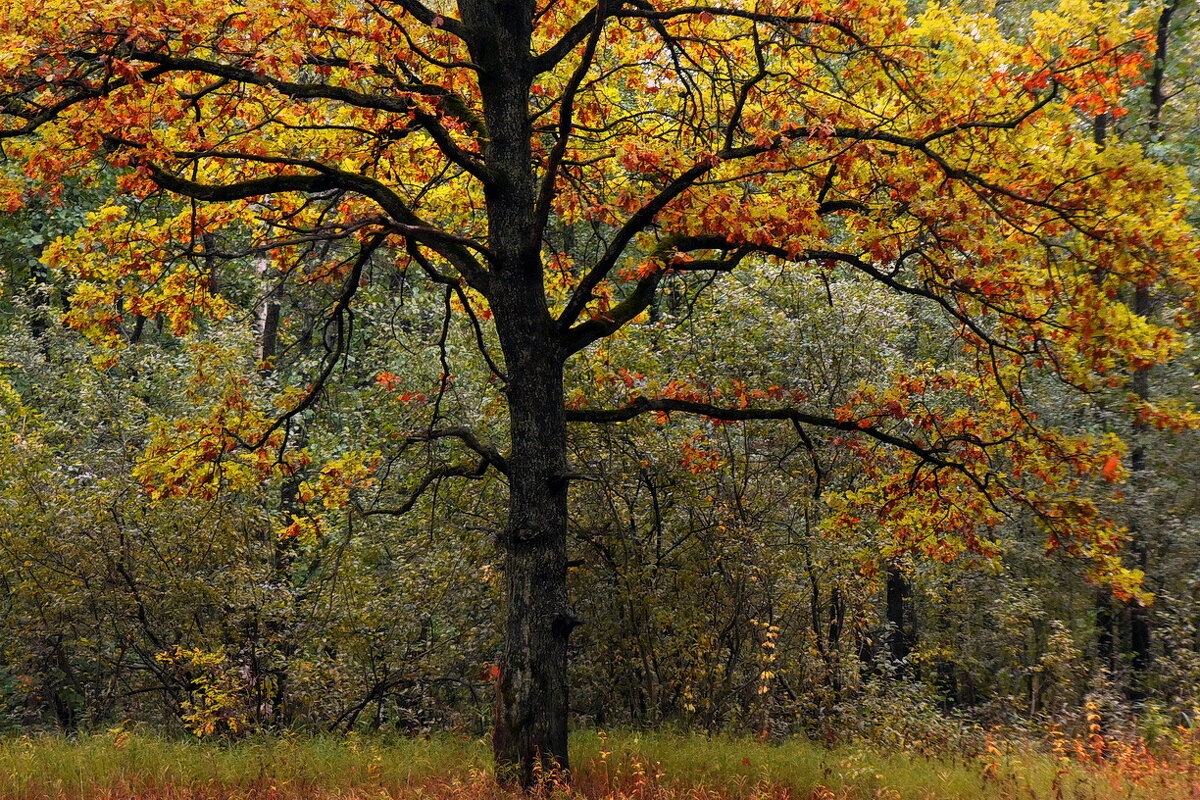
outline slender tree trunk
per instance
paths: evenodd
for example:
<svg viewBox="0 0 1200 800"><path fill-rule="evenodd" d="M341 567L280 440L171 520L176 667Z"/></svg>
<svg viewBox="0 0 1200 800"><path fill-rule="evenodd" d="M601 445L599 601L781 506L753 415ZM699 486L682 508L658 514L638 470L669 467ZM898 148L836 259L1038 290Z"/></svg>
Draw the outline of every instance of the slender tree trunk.
<svg viewBox="0 0 1200 800"><path fill-rule="evenodd" d="M1166 0L1161 7L1156 27L1156 56L1151 72L1149 89L1150 101L1148 135L1151 144L1162 140L1162 115L1169 97L1166 87L1166 71L1172 27L1172 19L1177 7L1177 0ZM1127 693L1131 701L1137 703L1146 700L1146 677L1152 662L1152 628L1149 609L1135 603L1130 608L1129 621L1130 625L1131 675ZM1131 481L1135 492L1145 492L1148 483L1145 444L1140 438L1147 425L1138 421L1134 426L1134 444L1131 455ZM1147 531L1138 529L1136 525L1131 525L1134 551L1140 568L1149 576ZM1149 286L1139 286L1135 291L1133 312L1148 319L1154 309ZM1150 378L1148 368L1141 368L1133 374L1132 383L1134 394L1142 401L1150 397Z"/></svg>
<svg viewBox="0 0 1200 800"><path fill-rule="evenodd" d="M280 304L277 290L272 287L262 299L256 314L255 326L258 337L257 357L260 363L260 372L265 375L273 372L273 363L277 350L279 321L280 317ZM264 257L257 262L254 269L261 280L267 280L269 261Z"/></svg>
<svg viewBox="0 0 1200 800"><path fill-rule="evenodd" d="M48 309L49 303L50 281L45 268L40 261L44 245L36 245L29 254L29 289L31 293L30 302L32 313L30 320L30 332L35 339L41 340L45 335L49 326ZM40 225L33 229L40 232Z"/></svg>
<svg viewBox="0 0 1200 800"><path fill-rule="evenodd" d="M886 613L889 626L889 651L892 662L901 666L911 653L912 633L909 617L909 600L911 592L907 578L899 567L893 564L888 566L886 574ZM907 671L906 665L903 669Z"/></svg>
<svg viewBox="0 0 1200 800"><path fill-rule="evenodd" d="M1148 609L1138 603L1130 603L1129 612L1131 671L1126 693L1131 702L1140 703L1146 699L1146 679L1151 663L1151 640L1152 632ZM1143 440L1147 425L1136 420L1133 427L1134 441L1131 454L1131 490L1136 494L1144 493L1148 487L1148 479L1145 444ZM1149 577L1147 530L1131 519L1131 548L1137 560L1137 565ZM1134 394L1142 401L1150 397L1149 371L1146 367L1135 372L1131 381ZM1150 292L1147 287L1138 287L1135 292L1133 307L1134 312L1147 319L1152 311Z"/></svg>
<svg viewBox="0 0 1200 800"><path fill-rule="evenodd" d="M1116 663L1115 636L1115 626L1111 592L1107 589L1101 588L1096 590L1095 600L1097 647L1097 661L1100 669L1110 676L1114 672Z"/></svg>

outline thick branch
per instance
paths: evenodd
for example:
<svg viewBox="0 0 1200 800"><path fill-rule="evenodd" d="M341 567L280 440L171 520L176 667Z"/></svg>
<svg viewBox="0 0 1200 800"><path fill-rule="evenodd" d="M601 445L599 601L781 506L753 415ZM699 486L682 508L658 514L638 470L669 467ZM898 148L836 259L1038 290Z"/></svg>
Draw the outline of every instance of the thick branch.
<svg viewBox="0 0 1200 800"><path fill-rule="evenodd" d="M707 159L694 165L674 179L644 206L632 214L617 232L605 252L579 283L558 320L559 330L566 331L573 324L593 297L594 290L615 266L636 234L645 228L673 200L694 185L697 180L716 166L720 161L721 155L713 159Z"/></svg>
<svg viewBox="0 0 1200 800"><path fill-rule="evenodd" d="M664 272L657 271L638 281L631 294L605 314L576 325L565 334L565 349L568 354L575 353L596 341L611 335L634 319L651 305ZM711 249L734 250L727 258L704 259L669 265L670 270L682 272L691 271L730 272L755 248L746 246L736 248L721 238L706 237L678 237L664 241L658 249L662 256L674 252L684 252L690 249Z"/></svg>
<svg viewBox="0 0 1200 800"><path fill-rule="evenodd" d="M304 83L282 80L250 69L188 56L172 56L163 52L138 50L131 54L131 58L160 66L165 71L201 73L229 79L239 83L267 87L293 99L329 99L360 108L387 111L399 114L408 114L415 106L405 93L444 97L447 91L429 84L415 83L396 87L398 94L381 95L362 92L344 87L321 83Z"/></svg>
<svg viewBox="0 0 1200 800"><path fill-rule="evenodd" d="M599 0L595 7L574 24L563 36L545 51L532 59L533 74L540 74L552 69L595 30L602 26L604 20L616 14L624 4L624 0Z"/></svg>
<svg viewBox="0 0 1200 800"><path fill-rule="evenodd" d="M230 202L274 193L299 192L312 194L330 191L341 187L332 175L279 175L225 184L202 184L179 177L162 169L153 163L145 162L145 166L155 184L170 192L204 202Z"/></svg>
<svg viewBox="0 0 1200 800"><path fill-rule="evenodd" d="M113 80L106 78L102 85L83 89L49 106L42 108L30 103L17 93L10 93L0 97L0 115L11 116L26 120L26 124L18 128L0 130L0 139L24 136L36 132L40 127L53 121L63 112L80 103L104 97L119 89L130 85L134 82L124 78ZM151 81L163 75L170 70L160 67L144 70L138 77L138 82ZM30 89L43 88L44 84Z"/></svg>
<svg viewBox="0 0 1200 800"><path fill-rule="evenodd" d="M473 288L487 295L490 288L490 275L469 250L476 250L489 259L491 255L486 248L467 238L451 234L429 225L414 214L400 196L383 183L373 178L336 169L312 160L259 157L243 154L219 154L199 152L177 154L184 158L225 157L307 167L317 173L309 175L280 175L226 184L205 184L179 177L150 162L143 162L152 180L167 191L197 200L218 202L241 200L272 193L293 191L314 194L339 189L352 191L374 200L392 219L389 226L392 230L428 247L447 259L462 275Z"/></svg>
<svg viewBox="0 0 1200 800"><path fill-rule="evenodd" d="M1156 26L1156 50L1149 85L1150 108L1148 130L1150 142L1155 143L1159 140L1163 112L1168 98L1165 89L1165 80L1172 19L1177 7L1178 0L1167 0L1162 7Z"/></svg>
<svg viewBox="0 0 1200 800"><path fill-rule="evenodd" d="M600 424L627 421L644 414L654 412L675 412L701 416L726 422L778 420L865 435L882 443L914 454L923 462L937 467L953 469L967 477L982 492L988 492L988 484L965 465L948 458L948 447L924 447L911 440L895 435L876 427L867 420L844 420L812 414L792 408L733 408L716 406L711 404L676 399L638 397L625 406L613 409L566 409L565 414L568 421Z"/></svg>
<svg viewBox="0 0 1200 800"><path fill-rule="evenodd" d="M486 186L491 186L494 182L494 178L476 154L464 150L455 143L447 130L434 115L414 109L414 117L429 134L442 152L450 161L481 181Z"/></svg>
<svg viewBox="0 0 1200 800"><path fill-rule="evenodd" d="M569 355L578 352L597 340L610 336L648 308L652 302L663 273L657 272L638 281L632 293L605 314L579 324L570 329L564 336L564 352Z"/></svg>
<svg viewBox="0 0 1200 800"><path fill-rule="evenodd" d="M428 7L418 0L392 0L398 5L426 26L442 29L465 41L468 37L466 26L459 20L436 12Z"/></svg>
<svg viewBox="0 0 1200 800"><path fill-rule="evenodd" d="M413 114L448 159L485 183L490 180L490 175L477 158L457 146L435 116L421 111L405 94L414 94L440 98L443 108L453 112L456 106L462 106L461 100L442 87L418 81L400 84L394 87L395 92L384 95L363 92L345 87L321 83L305 83L283 80L249 69L193 57L169 55L153 50L135 52L131 57L156 65L155 70L147 72L143 80L168 72L197 72L245 84L267 87L294 99L323 99L336 101L359 108L387 111L399 114ZM455 115L471 127L478 127L478 121L463 106ZM101 94L111 94L111 87Z"/></svg>

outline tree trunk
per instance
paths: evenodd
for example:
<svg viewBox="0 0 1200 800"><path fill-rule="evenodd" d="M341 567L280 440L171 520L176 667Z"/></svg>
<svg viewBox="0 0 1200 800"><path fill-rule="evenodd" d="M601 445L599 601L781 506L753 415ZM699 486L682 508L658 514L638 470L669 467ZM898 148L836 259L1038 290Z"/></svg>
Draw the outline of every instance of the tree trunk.
<svg viewBox="0 0 1200 800"><path fill-rule="evenodd" d="M1111 591L1104 588L1098 588L1095 594L1096 601L1095 608L1097 644L1096 658L1100 669L1110 676L1115 669L1116 660L1115 639L1115 627Z"/></svg>
<svg viewBox="0 0 1200 800"><path fill-rule="evenodd" d="M550 349L531 339L515 353L515 343L505 347L509 377L511 449L508 461L510 488L509 520L501 541L505 556L506 624L493 741L498 777L505 782L517 781L526 789L555 771L568 769L567 736L568 689L567 678L567 639L576 621L569 606L567 588L567 510L566 427L564 414L562 363Z"/></svg>
<svg viewBox="0 0 1200 800"><path fill-rule="evenodd" d="M1146 699L1146 681L1151 662L1151 626L1148 609L1135 601L1130 605L1129 612L1131 662L1129 679L1126 692L1131 702L1140 703ZM1149 479L1144 438L1147 426L1144 422L1134 421L1130 484L1131 493L1142 494L1148 490ZM1131 549L1137 560L1137 566L1149 577L1148 548L1148 537L1152 529L1136 520L1130 520ZM1142 401L1150 397L1149 368L1141 368L1134 373L1131 381L1134 394ZM1139 286L1135 291L1133 310L1138 315L1148 319L1152 311L1149 287Z"/></svg>
<svg viewBox="0 0 1200 800"><path fill-rule="evenodd" d="M906 660L911 652L912 632L908 617L909 609L910 588L907 578L901 569L894 564L889 564L886 574L886 614L889 625L889 649L891 660L898 670L907 672Z"/></svg>
<svg viewBox="0 0 1200 800"><path fill-rule="evenodd" d="M487 292L505 361L510 422L510 452L507 459L510 493L508 522L500 537L505 567L505 631L496 698L493 744L498 779L527 788L569 766L567 747L567 639L575 623L567 594L567 443L563 383L564 347L547 305L536 220L536 192L529 99L532 80L531 47L534 6L533 0L459 0L459 11L478 76L487 136L481 145L488 176L484 186L493 279Z"/></svg>

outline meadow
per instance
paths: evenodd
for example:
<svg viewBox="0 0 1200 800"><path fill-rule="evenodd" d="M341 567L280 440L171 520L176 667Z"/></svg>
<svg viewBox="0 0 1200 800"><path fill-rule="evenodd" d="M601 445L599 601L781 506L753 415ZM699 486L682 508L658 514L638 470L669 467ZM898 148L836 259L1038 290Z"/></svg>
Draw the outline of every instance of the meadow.
<svg viewBox="0 0 1200 800"><path fill-rule="evenodd" d="M924 754L917 748L890 751L863 746L828 747L798 739L773 744L745 738L716 738L680 733L604 733L586 730L573 735L574 780L569 787L550 775L543 781L546 794L595 800L974 800L1177 800L1200 797L1200 778L1190 753L1179 745L1154 755L1141 743L1126 746L1093 734L1080 739L1051 738L1052 746L986 741L980 752L945 755ZM489 772L489 751L486 741L448 736L405 738L293 736L252 738L236 742L169 738L145 732L115 729L102 734L75 737L25 736L0 742L0 800L347 800L395 798L406 800L498 800L514 796L496 785Z"/></svg>

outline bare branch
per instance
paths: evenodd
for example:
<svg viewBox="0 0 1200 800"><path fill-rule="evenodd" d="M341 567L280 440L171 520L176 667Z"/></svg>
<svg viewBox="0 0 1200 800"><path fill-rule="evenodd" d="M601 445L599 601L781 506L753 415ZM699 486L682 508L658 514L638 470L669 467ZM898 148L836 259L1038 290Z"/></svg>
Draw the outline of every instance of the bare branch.
<svg viewBox="0 0 1200 800"><path fill-rule="evenodd" d="M623 18L638 18L660 22L678 18L708 14L714 17L731 17L764 24L784 26L803 25L823 26L836 30L858 45L864 47L868 46L858 34L846 24L827 16L820 16L764 13L738 8L695 6L683 6L666 10L657 10L648 2L641 0L635 3L639 8L619 11L614 15Z"/></svg>
<svg viewBox="0 0 1200 800"><path fill-rule="evenodd" d="M265 445L273 433L286 425L294 418L313 406L328 382L346 345L344 326L345 315L359 287L363 270L376 250L386 241L391 231L382 231L374 234L361 248L343 285L342 291L334 304L326 321L326 330L333 328L334 344L328 353L321 371L299 403L278 418L253 442L238 442L247 449L255 450Z"/></svg>
<svg viewBox="0 0 1200 800"><path fill-rule="evenodd" d="M491 372L507 384L508 378L506 371L500 367L491 354L486 344L481 323L468 297L459 282L451 277L443 274L435 268L414 243L410 243L408 252L430 279L436 283L448 286L454 290L467 313L475 336L477 349L486 362Z"/></svg>

